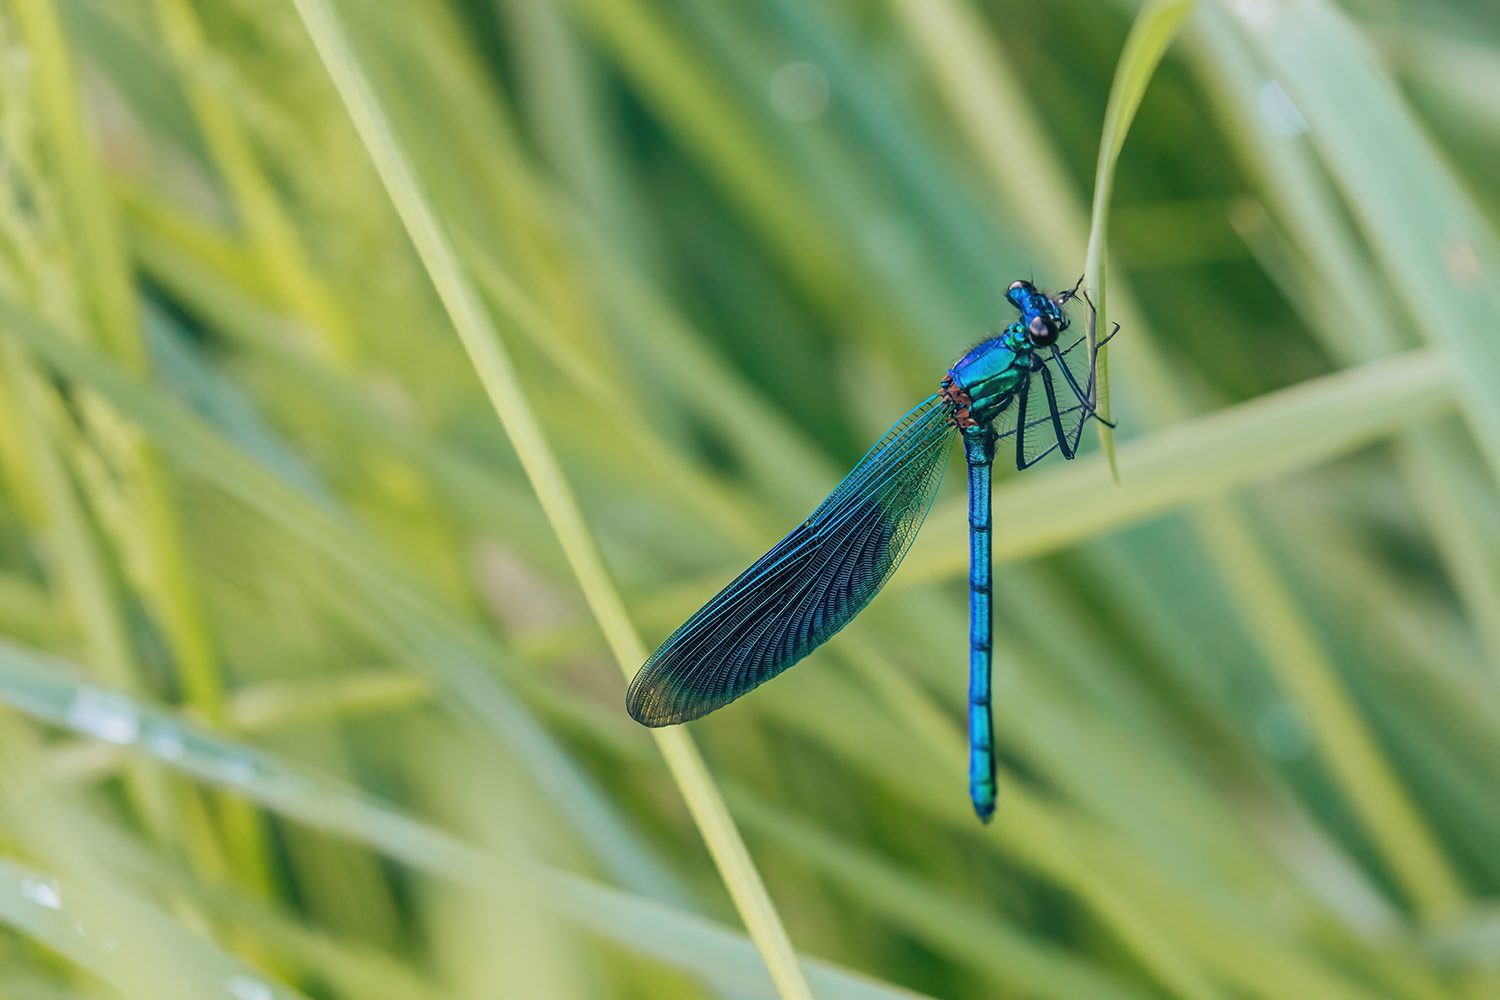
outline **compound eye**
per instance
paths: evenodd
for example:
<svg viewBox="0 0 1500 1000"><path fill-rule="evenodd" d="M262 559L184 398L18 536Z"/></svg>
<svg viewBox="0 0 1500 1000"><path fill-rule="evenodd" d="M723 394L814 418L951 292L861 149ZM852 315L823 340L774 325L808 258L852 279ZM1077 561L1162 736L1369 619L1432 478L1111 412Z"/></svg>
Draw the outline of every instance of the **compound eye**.
<svg viewBox="0 0 1500 1000"><path fill-rule="evenodd" d="M1041 348L1052 345L1058 341L1058 328L1054 327L1046 316L1032 316L1031 324L1028 329L1031 342Z"/></svg>
<svg viewBox="0 0 1500 1000"><path fill-rule="evenodd" d="M1035 346L1045 347L1055 343L1058 337L1058 331L1045 316L1038 315L1033 317L1028 327L1030 340Z"/></svg>
<svg viewBox="0 0 1500 1000"><path fill-rule="evenodd" d="M1008 288L1008 292L1012 292L1025 288L1027 283L1021 280L1017 280L1012 282Z"/></svg>

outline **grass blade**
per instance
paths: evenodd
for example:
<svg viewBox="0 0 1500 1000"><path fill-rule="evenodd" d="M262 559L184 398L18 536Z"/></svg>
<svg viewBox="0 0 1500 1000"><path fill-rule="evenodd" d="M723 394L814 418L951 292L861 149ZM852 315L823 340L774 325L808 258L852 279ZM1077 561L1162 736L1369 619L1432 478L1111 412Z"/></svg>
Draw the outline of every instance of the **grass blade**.
<svg viewBox="0 0 1500 1000"><path fill-rule="evenodd" d="M1133 441L1120 450L1120 467L1131 476L1129 484L1116 491L1105 489L1112 470L1093 456L1045 473L1011 478L994 491L995 518L1020 522L1028 511L1043 509L1059 514L1027 531L996 535L995 558L1016 561L1052 552L1155 515L1319 463L1400 432L1416 421L1435 418L1451 405L1454 376L1440 353L1424 348L1305 383ZM904 573L913 582L935 576L956 577L968 571L964 554L945 542L959 532L967 515L961 505L950 501L930 517L939 527L917 543ZM1270 438L1285 444L1270 452L1257 446Z"/></svg>
<svg viewBox="0 0 1500 1000"><path fill-rule="evenodd" d="M1493 390L1500 376L1500 340L1492 334L1500 323L1500 238L1421 129L1371 47L1345 15L1323 0L1308 0L1295 6L1296 17L1279 7L1267 7L1263 16L1244 6L1229 5L1241 27L1268 62L1306 120L1309 135L1366 234L1390 284L1419 330L1432 342L1451 352L1460 381L1463 409L1493 475L1500 478L1500 395Z"/></svg>
<svg viewBox="0 0 1500 1000"><path fill-rule="evenodd" d="M1107 335L1110 328L1107 309L1107 278L1108 222L1118 158L1152 76L1188 14L1193 10L1196 0L1151 0L1136 17L1118 62L1106 109L1098 154L1085 268L1087 289L1091 292L1098 325L1089 331L1089 346L1092 350L1098 337ZM1099 349L1097 371L1098 409L1106 420L1110 418L1108 367L1108 346ZM1109 461L1112 477L1120 481L1112 429L1100 420L1097 429L1101 446Z"/></svg>
<svg viewBox="0 0 1500 1000"><path fill-rule="evenodd" d="M176 957L170 978L180 995L251 1000L306 1000L304 994L272 981L193 934L166 913L140 901L66 882L8 859L0 858L0 920L107 981L130 997L155 998L167 977L152 973L142 978L133 973L128 951L131 938L149 936L155 946Z"/></svg>
<svg viewBox="0 0 1500 1000"><path fill-rule="evenodd" d="M296 0L298 10L354 122L503 426L508 434L624 676L629 679L647 655L571 491L538 424L505 349L426 197L330 6L322 0ZM685 730L675 729L653 733L725 882L783 997L811 997L779 917L699 753Z"/></svg>

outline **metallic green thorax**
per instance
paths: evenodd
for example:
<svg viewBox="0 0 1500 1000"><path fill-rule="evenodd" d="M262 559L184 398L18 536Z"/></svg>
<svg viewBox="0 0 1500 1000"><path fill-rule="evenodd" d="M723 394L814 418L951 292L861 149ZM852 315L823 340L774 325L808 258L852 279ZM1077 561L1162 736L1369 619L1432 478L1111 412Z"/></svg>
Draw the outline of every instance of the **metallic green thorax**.
<svg viewBox="0 0 1500 1000"><path fill-rule="evenodd" d="M980 425L990 423L1008 405L1021 382L1029 376L1033 349L1019 323L1013 323L997 337L982 342L960 358L948 372L948 381L967 396L968 412L965 416Z"/></svg>

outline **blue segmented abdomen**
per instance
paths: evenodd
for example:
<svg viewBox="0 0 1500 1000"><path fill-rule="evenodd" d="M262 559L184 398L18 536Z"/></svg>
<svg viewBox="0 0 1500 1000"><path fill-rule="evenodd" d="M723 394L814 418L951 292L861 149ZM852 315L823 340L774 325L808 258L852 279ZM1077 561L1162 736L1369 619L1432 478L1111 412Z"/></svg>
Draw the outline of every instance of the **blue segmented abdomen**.
<svg viewBox="0 0 1500 1000"><path fill-rule="evenodd" d="M996 795L991 676L992 648L991 541L991 477L995 443L995 432L987 425L966 429L963 434L969 479L970 571L970 689L969 693L970 795L975 811L987 823L995 810Z"/></svg>

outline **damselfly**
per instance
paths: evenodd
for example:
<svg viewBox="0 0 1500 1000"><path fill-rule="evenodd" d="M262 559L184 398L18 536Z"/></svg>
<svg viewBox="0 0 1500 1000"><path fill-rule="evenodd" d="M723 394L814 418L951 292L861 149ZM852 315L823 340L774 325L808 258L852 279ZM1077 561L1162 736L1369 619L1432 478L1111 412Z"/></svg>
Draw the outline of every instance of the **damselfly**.
<svg viewBox="0 0 1500 1000"><path fill-rule="evenodd" d="M637 721L654 728L694 720L726 704L786 670L839 631L865 607L893 573L924 520L941 481L954 431L962 439L968 468L970 541L970 793L976 813L987 822L993 814L996 794L991 700L991 464L1000 441L1013 442L1016 468L1025 469L1055 450L1073 459L1087 419L1097 417L1094 370L1099 345L1082 336L1063 347L1060 335L1070 327L1064 306L1077 297L1077 287L1051 298L1027 281L1014 281L1006 295L1021 317L970 350L950 368L937 391L915 407L874 446L810 517L723 589L660 645L630 684L626 708Z"/></svg>

